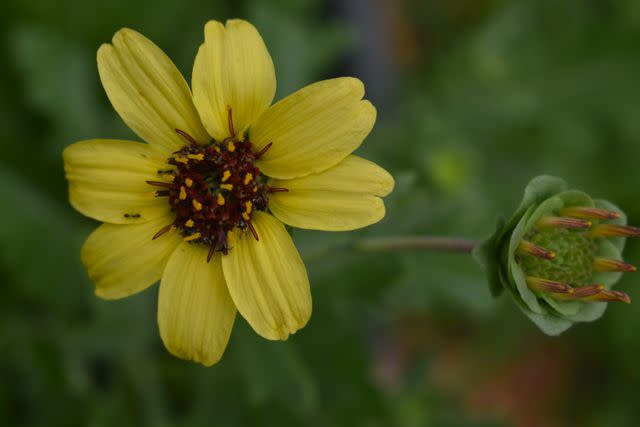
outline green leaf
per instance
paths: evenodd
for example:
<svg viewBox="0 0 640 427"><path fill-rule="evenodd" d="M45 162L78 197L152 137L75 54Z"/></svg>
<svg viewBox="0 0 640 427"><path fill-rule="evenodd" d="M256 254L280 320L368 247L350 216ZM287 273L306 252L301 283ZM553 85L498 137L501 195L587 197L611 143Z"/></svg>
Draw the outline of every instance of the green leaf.
<svg viewBox="0 0 640 427"><path fill-rule="evenodd" d="M229 346L232 354L239 359L241 371L244 377L249 399L254 405L273 404L286 405L299 413L308 413L316 409L318 402L317 386L311 372L292 341L270 341L263 339L253 332L245 323L239 319L234 328L234 338Z"/></svg>

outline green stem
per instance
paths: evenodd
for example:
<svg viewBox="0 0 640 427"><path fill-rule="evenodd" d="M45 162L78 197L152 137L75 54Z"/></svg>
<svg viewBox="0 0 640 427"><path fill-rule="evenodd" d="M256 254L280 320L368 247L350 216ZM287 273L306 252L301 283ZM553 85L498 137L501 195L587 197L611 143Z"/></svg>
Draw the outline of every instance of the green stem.
<svg viewBox="0 0 640 427"><path fill-rule="evenodd" d="M355 242L354 247L356 250L364 252L386 252L417 251L451 252L460 253L470 253L478 242L471 240L454 237L418 236L401 236L395 237L386 237L368 238Z"/></svg>
<svg viewBox="0 0 640 427"><path fill-rule="evenodd" d="M305 260L310 261L326 256L330 254L355 252L360 253L394 252L421 251L464 253L470 254L477 243L476 241L461 238L451 237L421 236L389 236L387 237L376 237L360 239L339 247L327 247L305 254Z"/></svg>

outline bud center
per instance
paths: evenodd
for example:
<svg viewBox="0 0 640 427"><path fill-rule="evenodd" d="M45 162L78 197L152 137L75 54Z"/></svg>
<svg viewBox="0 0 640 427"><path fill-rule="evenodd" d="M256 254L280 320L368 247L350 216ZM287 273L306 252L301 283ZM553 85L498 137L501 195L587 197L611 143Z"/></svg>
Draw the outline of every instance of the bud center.
<svg viewBox="0 0 640 427"><path fill-rule="evenodd" d="M554 252L556 256L553 262L534 257L524 257L520 258L520 264L527 276L540 277L577 286L590 282L593 272L593 265L596 249L596 245L592 238L584 232L559 228L551 228L542 230L535 229L526 234L525 239L539 246Z"/></svg>

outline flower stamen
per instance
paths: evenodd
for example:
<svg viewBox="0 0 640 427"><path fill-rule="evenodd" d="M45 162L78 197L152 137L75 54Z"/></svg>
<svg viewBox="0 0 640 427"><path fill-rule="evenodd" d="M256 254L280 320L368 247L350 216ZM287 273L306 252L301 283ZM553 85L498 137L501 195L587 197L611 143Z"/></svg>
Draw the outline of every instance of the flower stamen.
<svg viewBox="0 0 640 427"><path fill-rule="evenodd" d="M173 184L169 182L153 181L146 181L146 183L153 186L157 186L167 188L173 188L174 186Z"/></svg>
<svg viewBox="0 0 640 427"><path fill-rule="evenodd" d="M197 146L200 145L191 135L186 132L179 129L175 129L176 132L183 137L189 142L192 144Z"/></svg>
<svg viewBox="0 0 640 427"><path fill-rule="evenodd" d="M196 232L193 234L185 237L182 239L186 242L200 239L202 237L200 232Z"/></svg>
<svg viewBox="0 0 640 427"><path fill-rule="evenodd" d="M174 224L169 224L161 229L157 232L156 232L152 238L152 240L155 240L160 237L166 233L175 229L175 228Z"/></svg>
<svg viewBox="0 0 640 427"><path fill-rule="evenodd" d="M251 221L250 220L246 222L247 226L252 234L256 241L259 241L259 237L257 232L254 227Z"/></svg>
<svg viewBox="0 0 640 427"><path fill-rule="evenodd" d="M213 244L209 246L209 249L207 257L207 262L208 264L211 260L214 254L216 249L215 244L214 246Z"/></svg>
<svg viewBox="0 0 640 427"><path fill-rule="evenodd" d="M584 298L589 301L606 302L621 302L629 304L631 301L629 295L621 291L613 290L605 290L593 296Z"/></svg>
<svg viewBox="0 0 640 427"><path fill-rule="evenodd" d="M270 142L267 144L259 151L254 155L255 159L259 159L272 147L273 143L274 142Z"/></svg>
<svg viewBox="0 0 640 427"><path fill-rule="evenodd" d="M594 270L602 272L633 272L638 271L636 267L632 265L619 260L610 259L601 257L594 258L593 266Z"/></svg>
<svg viewBox="0 0 640 427"><path fill-rule="evenodd" d="M277 187L273 187L266 185L264 187L267 192L270 193L287 192L290 191L286 188Z"/></svg>
<svg viewBox="0 0 640 427"><path fill-rule="evenodd" d="M550 216L543 217L536 223L536 227L541 229L548 228L554 228L577 229L588 229L592 226L592 222L587 220L566 217Z"/></svg>
<svg viewBox="0 0 640 427"><path fill-rule="evenodd" d="M168 164L176 168L172 171L172 183L151 181L150 185L157 184L164 189L159 193L168 196L170 206L176 217L172 227L180 229L185 241L195 244L202 243L209 248L208 260L212 258L214 252L219 251L226 254L229 248L226 234L236 228L249 231L258 241L258 235L252 223L251 218L253 212L266 210L268 202L268 193L264 178L257 167L253 164L255 157L252 151L252 143L248 140L241 141L228 138L221 143L213 141L207 146L188 144L168 158Z"/></svg>
<svg viewBox="0 0 640 427"><path fill-rule="evenodd" d="M572 293L565 295L553 295L554 299L580 300L584 300L586 298L591 297L598 294L604 290L604 286L600 284L595 284L574 288Z"/></svg>
<svg viewBox="0 0 640 427"><path fill-rule="evenodd" d="M562 216L565 216L583 219L592 220L600 219L605 220L614 220L620 218L620 213L603 209L593 208L581 206L570 206L572 207L567 207L561 210L559 214Z"/></svg>
<svg viewBox="0 0 640 427"><path fill-rule="evenodd" d="M534 292L556 294L571 294L575 291L569 284L561 282L536 277L532 277L528 276L526 279L527 286Z"/></svg>
<svg viewBox="0 0 640 427"><path fill-rule="evenodd" d="M532 243L528 241L522 240L518 246L517 251L518 254L532 256L544 259L551 260L555 259L556 255L553 251L548 250Z"/></svg>
<svg viewBox="0 0 640 427"><path fill-rule="evenodd" d="M591 229L589 233L590 237L640 237L640 228L631 226L612 224L598 224Z"/></svg>
<svg viewBox="0 0 640 427"><path fill-rule="evenodd" d="M236 136L234 128L232 112L232 110L229 106L228 115L228 128L230 136L232 139Z"/></svg>

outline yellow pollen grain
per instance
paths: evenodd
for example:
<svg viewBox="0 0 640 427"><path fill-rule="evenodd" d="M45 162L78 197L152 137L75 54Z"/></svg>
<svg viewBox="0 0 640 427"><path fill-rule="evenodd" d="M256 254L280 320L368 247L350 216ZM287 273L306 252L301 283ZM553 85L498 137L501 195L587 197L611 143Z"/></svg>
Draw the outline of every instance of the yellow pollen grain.
<svg viewBox="0 0 640 427"><path fill-rule="evenodd" d="M248 185L251 180L253 179L253 175L251 173L247 173L245 176L244 181L244 185Z"/></svg>
<svg viewBox="0 0 640 427"><path fill-rule="evenodd" d="M181 200L185 200L187 196L187 194L184 186L181 186L180 188L179 199Z"/></svg>
<svg viewBox="0 0 640 427"><path fill-rule="evenodd" d="M183 240L188 242L189 241L197 240L197 239L201 238L201 233L197 232L184 238Z"/></svg>
<svg viewBox="0 0 640 427"><path fill-rule="evenodd" d="M204 154L200 153L198 154L189 154L186 156L190 159L197 160L195 161L200 161L204 160Z"/></svg>
<svg viewBox="0 0 640 427"><path fill-rule="evenodd" d="M245 201L245 210L248 214L249 213L252 211L252 203L251 201L247 201L246 203Z"/></svg>
<svg viewBox="0 0 640 427"><path fill-rule="evenodd" d="M196 210L196 211L200 211L202 209L202 205L199 201L194 199L192 202L193 206Z"/></svg>
<svg viewBox="0 0 640 427"><path fill-rule="evenodd" d="M234 141L229 141L227 147L228 147L228 151L230 152L234 152L235 150L235 146L233 142Z"/></svg>
<svg viewBox="0 0 640 427"><path fill-rule="evenodd" d="M258 190L257 186L254 186L253 191L255 194Z"/></svg>
<svg viewBox="0 0 640 427"><path fill-rule="evenodd" d="M216 145L215 147L214 145L214 149L217 153L221 153L221 152L220 148Z"/></svg>
<svg viewBox="0 0 640 427"><path fill-rule="evenodd" d="M186 158L182 157L176 157L175 160L177 162L186 164L190 161Z"/></svg>
<svg viewBox="0 0 640 427"><path fill-rule="evenodd" d="M186 221L185 224L186 227L190 228L194 226L194 224L193 220L190 219Z"/></svg>
<svg viewBox="0 0 640 427"><path fill-rule="evenodd" d="M251 220L250 219L250 217L249 213L245 212L243 214L242 212L242 217L247 221Z"/></svg>
<svg viewBox="0 0 640 427"><path fill-rule="evenodd" d="M222 182L226 182L231 176L231 175L230 171L226 170L225 170L221 179Z"/></svg>
<svg viewBox="0 0 640 427"><path fill-rule="evenodd" d="M186 186L189 188L191 188L193 184L193 182L190 178L186 178L185 181Z"/></svg>
<svg viewBox="0 0 640 427"><path fill-rule="evenodd" d="M225 204L225 200L222 194L218 193L217 198L217 204L221 206Z"/></svg>
<svg viewBox="0 0 640 427"><path fill-rule="evenodd" d="M221 184L220 187L222 189L230 191L233 189L233 185L231 184Z"/></svg>

